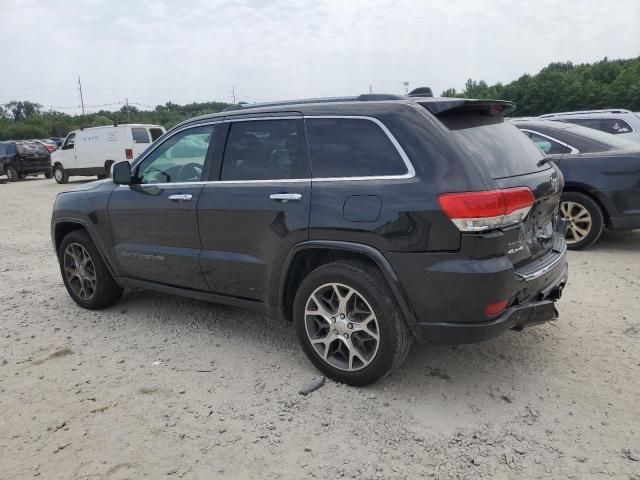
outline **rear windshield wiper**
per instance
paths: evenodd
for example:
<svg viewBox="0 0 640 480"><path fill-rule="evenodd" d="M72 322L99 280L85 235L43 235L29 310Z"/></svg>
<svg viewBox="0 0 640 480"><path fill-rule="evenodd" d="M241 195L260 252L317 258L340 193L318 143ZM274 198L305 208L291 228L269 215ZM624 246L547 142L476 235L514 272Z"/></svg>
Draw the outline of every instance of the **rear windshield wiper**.
<svg viewBox="0 0 640 480"><path fill-rule="evenodd" d="M550 156L547 156L538 161L537 166L540 167L548 163L552 163L554 160L555 159Z"/></svg>

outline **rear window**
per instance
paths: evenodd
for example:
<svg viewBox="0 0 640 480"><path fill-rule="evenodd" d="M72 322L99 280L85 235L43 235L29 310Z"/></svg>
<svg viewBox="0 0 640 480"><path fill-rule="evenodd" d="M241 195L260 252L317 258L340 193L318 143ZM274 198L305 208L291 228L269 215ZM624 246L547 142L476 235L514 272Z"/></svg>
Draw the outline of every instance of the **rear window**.
<svg viewBox="0 0 640 480"><path fill-rule="evenodd" d="M384 131L375 123L369 120L361 119L329 118L325 119L305 119L312 166L312 173L314 178L336 178L403 175L407 173L407 167L398 151Z"/></svg>
<svg viewBox="0 0 640 480"><path fill-rule="evenodd" d="M493 178L501 178L527 174L551 168L548 164L538 167L538 163L544 156L543 152L526 136L502 117L473 112L455 112L438 115L439 120L449 129L460 143L473 154L477 161L484 163L489 170Z"/></svg>
<svg viewBox="0 0 640 480"><path fill-rule="evenodd" d="M149 131L151 135L151 140L152 142L156 140L164 134L163 130L159 128L150 128Z"/></svg>
<svg viewBox="0 0 640 480"><path fill-rule="evenodd" d="M150 143L149 135L146 128L137 127L133 127L132 130L132 134L134 143Z"/></svg>
<svg viewBox="0 0 640 480"><path fill-rule="evenodd" d="M17 144L17 150L20 155L35 155L33 154L42 155L48 155L49 153L47 149L43 145L39 143L28 143L24 144Z"/></svg>

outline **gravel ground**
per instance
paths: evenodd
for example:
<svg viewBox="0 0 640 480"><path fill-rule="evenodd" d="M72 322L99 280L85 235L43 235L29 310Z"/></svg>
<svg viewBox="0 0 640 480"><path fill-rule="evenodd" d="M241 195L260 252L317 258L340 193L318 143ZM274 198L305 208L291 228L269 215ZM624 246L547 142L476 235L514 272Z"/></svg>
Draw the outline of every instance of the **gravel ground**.
<svg viewBox="0 0 640 480"><path fill-rule="evenodd" d="M640 232L607 235L589 252L570 252L570 282L559 305L560 320L480 344L454 347L427 347L416 344L402 369L371 387L358 389L331 382L305 398L297 392L317 374L298 347L292 327L248 311L146 292L130 292L113 308L95 313L77 308L65 291L50 242L49 222L54 196L64 188L52 181L34 178L0 187L0 478L121 479L157 478L302 479L364 478L385 479L426 478L453 479L591 478L640 479Z"/></svg>

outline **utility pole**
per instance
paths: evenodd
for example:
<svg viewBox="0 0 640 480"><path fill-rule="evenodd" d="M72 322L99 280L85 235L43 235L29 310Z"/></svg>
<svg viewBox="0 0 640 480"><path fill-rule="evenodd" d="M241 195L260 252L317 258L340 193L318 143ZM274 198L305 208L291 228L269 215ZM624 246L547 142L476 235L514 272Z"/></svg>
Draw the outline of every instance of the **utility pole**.
<svg viewBox="0 0 640 480"><path fill-rule="evenodd" d="M405 88L405 94L409 95L408 94L408 91L409 81L404 81L403 84Z"/></svg>
<svg viewBox="0 0 640 480"><path fill-rule="evenodd" d="M235 105L236 103L235 91L235 87L232 87L232 104Z"/></svg>
<svg viewBox="0 0 640 480"><path fill-rule="evenodd" d="M372 86L370 83L369 90L369 94L372 94L373 93Z"/></svg>
<svg viewBox="0 0 640 480"><path fill-rule="evenodd" d="M78 82L80 98L81 102L82 113L83 117L85 115L85 111L84 106L82 88L81 83L80 76L78 76Z"/></svg>
<svg viewBox="0 0 640 480"><path fill-rule="evenodd" d="M126 107L127 113L127 122L130 123L130 113L128 101L128 98L125 98Z"/></svg>

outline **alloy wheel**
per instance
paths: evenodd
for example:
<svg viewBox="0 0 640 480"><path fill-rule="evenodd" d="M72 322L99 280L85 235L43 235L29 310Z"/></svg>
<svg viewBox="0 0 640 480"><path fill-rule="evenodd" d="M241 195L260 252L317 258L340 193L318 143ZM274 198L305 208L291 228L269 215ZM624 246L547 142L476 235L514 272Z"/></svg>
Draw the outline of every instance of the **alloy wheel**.
<svg viewBox="0 0 640 480"><path fill-rule="evenodd" d="M319 287L308 298L305 309L305 328L308 338L316 352L325 362L334 367L346 371L355 371L363 369L371 363L375 357L380 343L380 336L378 323L374 310L364 297L355 289L346 285L337 283L329 283Z"/></svg>
<svg viewBox="0 0 640 480"><path fill-rule="evenodd" d="M593 222L590 214L586 207L578 203L569 201L561 202L561 213L567 223L566 240L569 244L577 243L587 237L591 231Z"/></svg>
<svg viewBox="0 0 640 480"><path fill-rule="evenodd" d="M94 264L89 253L83 246L78 243L70 243L65 250L63 262L65 276L70 287L75 294L82 300L88 300L92 298L96 292L97 282L97 278Z"/></svg>

